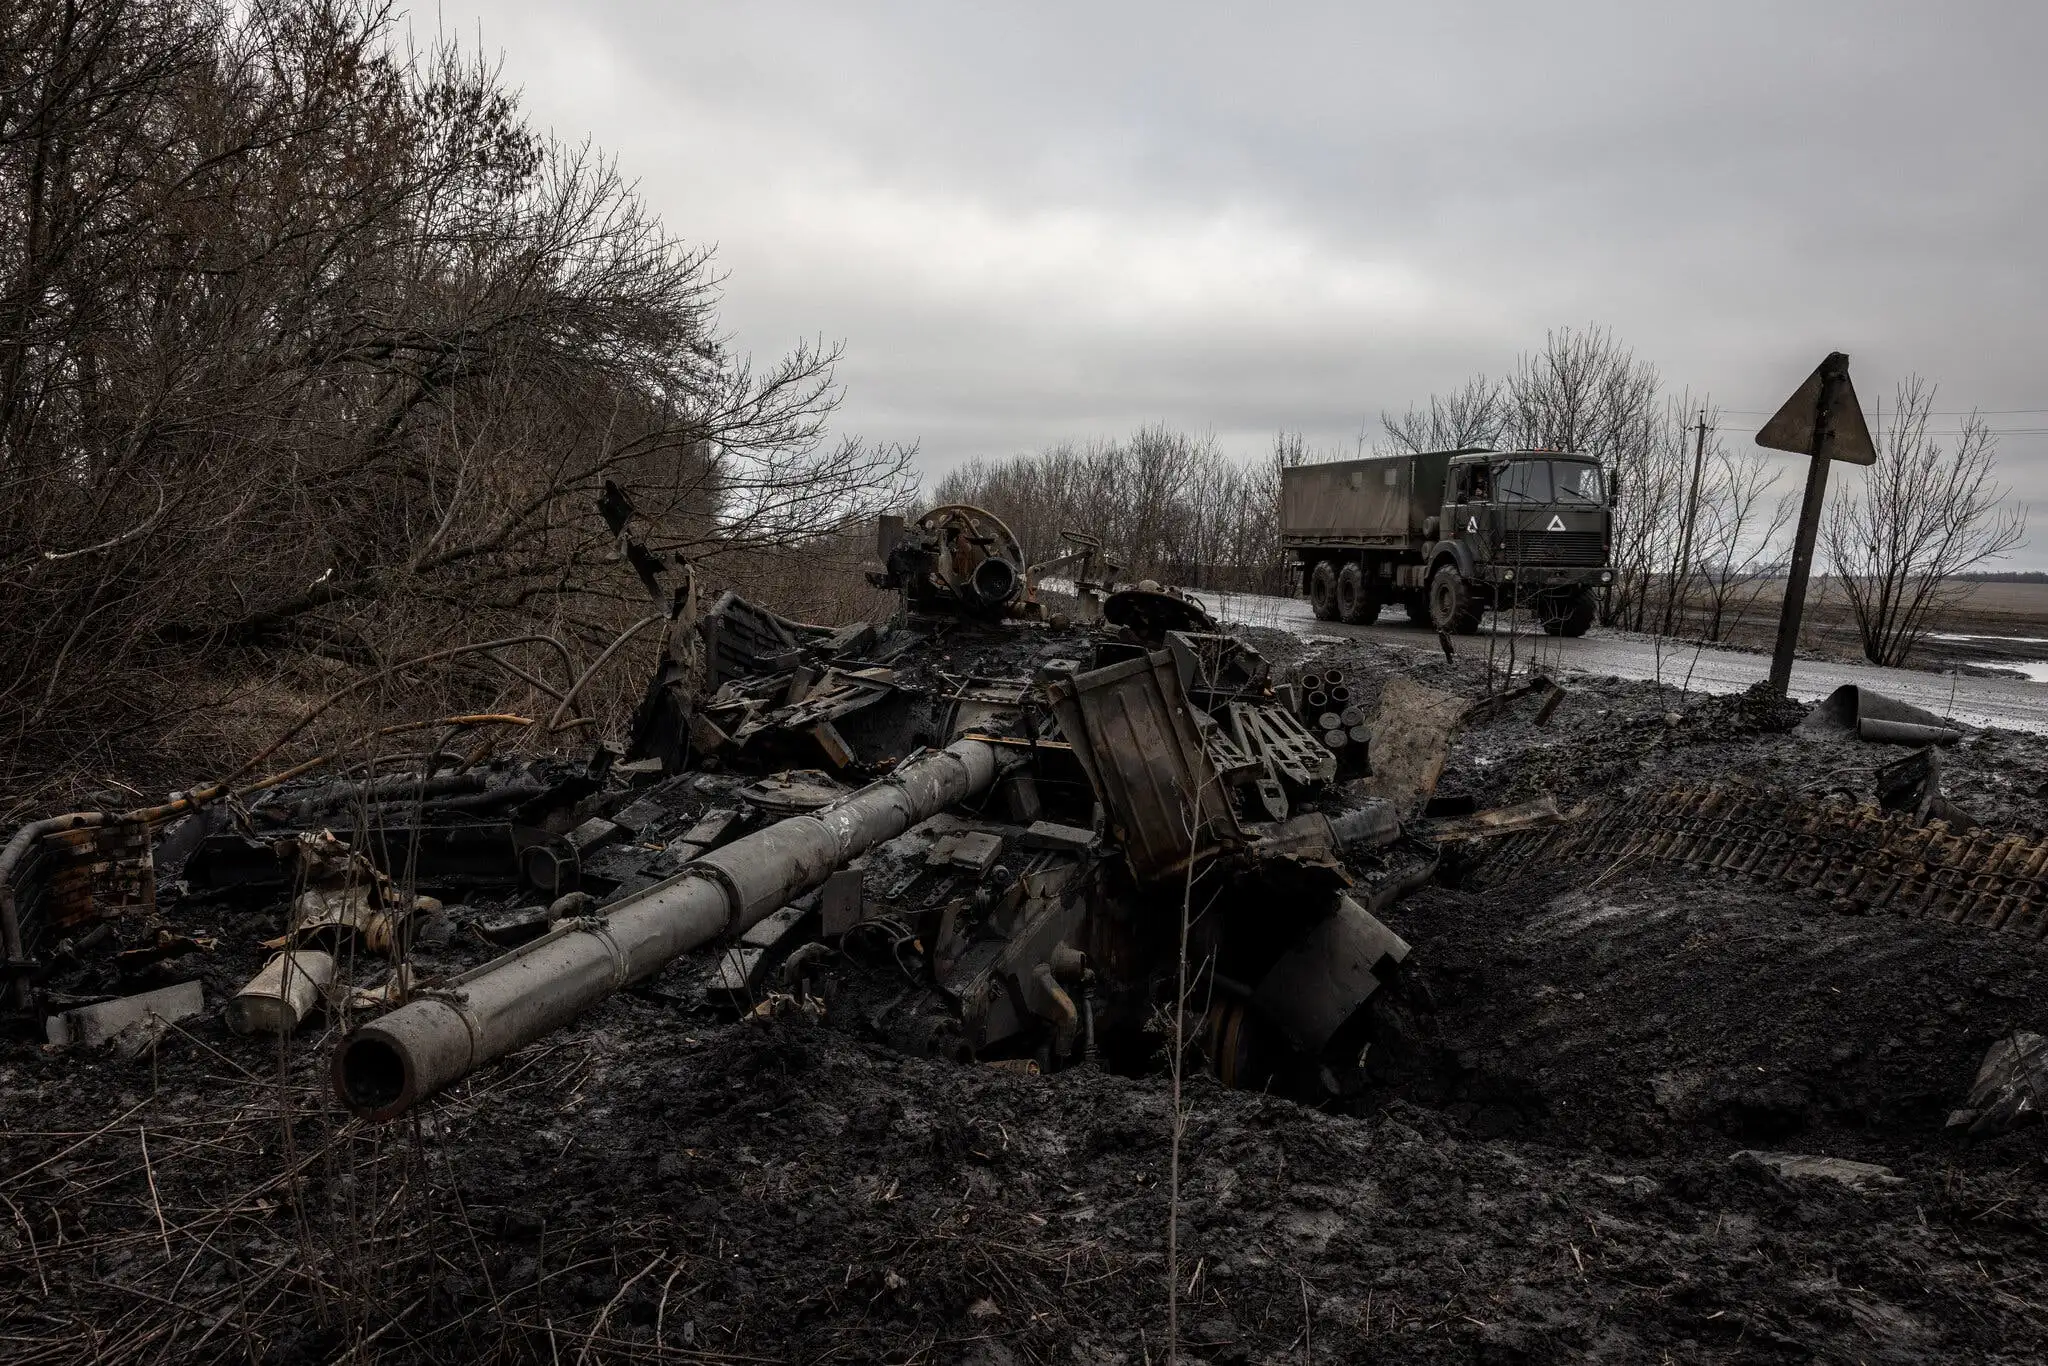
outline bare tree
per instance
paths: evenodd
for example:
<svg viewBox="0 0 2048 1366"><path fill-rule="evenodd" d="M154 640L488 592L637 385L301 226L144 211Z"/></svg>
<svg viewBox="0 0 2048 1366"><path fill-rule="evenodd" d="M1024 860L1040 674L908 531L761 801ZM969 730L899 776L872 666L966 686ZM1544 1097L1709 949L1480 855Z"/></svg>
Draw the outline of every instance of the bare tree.
<svg viewBox="0 0 2048 1366"><path fill-rule="evenodd" d="M493 68L450 46L404 52L383 0L23 0L0 9L0 610L16 627L0 636L0 754L80 755L125 736L162 736L180 712L248 695L280 708L310 687L458 641L546 633L588 660L646 607L593 503L607 481L627 489L655 549L705 560L794 546L901 497L912 451L831 437L836 348L814 343L755 366L718 332L719 279L707 250L680 240L649 213L614 165L590 149L555 145L532 131ZM512 659L530 675L554 663Z"/></svg>
<svg viewBox="0 0 2048 1366"><path fill-rule="evenodd" d="M1681 447L1686 408L1661 403L1659 373L1598 326L1581 330L1559 329L1547 334L1543 350L1524 356L1506 385L1509 415L1505 435L1513 445L1578 451L1599 456L1617 486L1610 557L1617 579L1601 612L1604 623L1643 629L1653 583L1675 552L1677 521L1683 498Z"/></svg>
<svg viewBox="0 0 2048 1366"><path fill-rule="evenodd" d="M1704 600L1703 636L1716 643L1740 623L1782 561L1784 534L1797 511L1793 494L1785 493L1766 503L1780 476L1763 453L1753 449L1733 454L1716 442L1711 450L1695 535L1694 566Z"/></svg>
<svg viewBox="0 0 2048 1366"><path fill-rule="evenodd" d="M1189 587L1262 592L1285 591L1287 568L1278 530L1279 468L1307 458L1299 437L1282 433L1269 460L1248 463L1226 455L1213 440L1153 425L1124 440L1081 447L1065 443L1031 455L971 462L947 475L931 496L936 503L965 502L987 507L1004 518L1034 559L1056 553L1061 531L1074 530L1102 536L1109 553L1135 577L1154 577Z"/></svg>
<svg viewBox="0 0 2048 1366"><path fill-rule="evenodd" d="M1876 462L1864 472L1859 489L1832 502L1821 531L1824 550L1851 606L1866 657L1877 665L1901 665L1937 615L1960 599L1965 590L1955 577L1976 565L2002 556L2025 536L2026 508L2009 500L2010 489L1995 482L1996 436L1976 412L1964 419L1953 450L1946 449L1928 429L1936 387L1913 375L1899 385L1890 421L1882 430Z"/></svg>
<svg viewBox="0 0 2048 1366"><path fill-rule="evenodd" d="M1506 386L1500 380L1476 374L1461 388L1448 394L1429 396L1426 410L1413 407L1399 417L1383 412L1380 420L1387 439L1399 451L1417 452L1498 446L1512 419Z"/></svg>

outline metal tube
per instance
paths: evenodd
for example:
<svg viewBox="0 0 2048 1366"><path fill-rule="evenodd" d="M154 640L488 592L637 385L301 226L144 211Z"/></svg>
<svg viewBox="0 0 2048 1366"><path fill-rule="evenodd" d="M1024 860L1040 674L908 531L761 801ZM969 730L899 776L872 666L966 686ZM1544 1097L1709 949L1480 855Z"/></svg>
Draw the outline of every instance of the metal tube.
<svg viewBox="0 0 2048 1366"><path fill-rule="evenodd" d="M0 982L6 985L10 1004L17 1009L27 1010L31 1000L22 929L13 889L13 875L16 868L37 842L46 836L106 824L109 818L103 812L80 812L29 823L18 829L0 853Z"/></svg>
<svg viewBox="0 0 2048 1366"><path fill-rule="evenodd" d="M840 865L940 811L990 788L1007 761L987 742L965 740L905 762L891 775L818 812L789 817L695 860L679 874L616 904L599 917L564 921L549 933L350 1033L336 1051L332 1074L340 1098L355 1113L377 1121L391 1119L470 1072L551 1032L623 987L653 975L673 959L722 935L740 933L829 876Z"/></svg>

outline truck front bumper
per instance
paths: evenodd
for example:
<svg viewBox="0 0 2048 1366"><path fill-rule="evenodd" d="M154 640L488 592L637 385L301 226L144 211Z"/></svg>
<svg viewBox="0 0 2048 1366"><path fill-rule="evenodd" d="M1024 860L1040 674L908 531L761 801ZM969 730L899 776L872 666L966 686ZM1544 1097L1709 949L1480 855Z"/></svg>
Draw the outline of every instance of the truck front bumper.
<svg viewBox="0 0 2048 1366"><path fill-rule="evenodd" d="M1530 589L1552 589L1566 587L1602 588L1612 584L1615 576L1610 568L1577 566L1559 567L1526 565L1517 567L1488 565L1483 570L1486 581L1504 587L1517 586Z"/></svg>

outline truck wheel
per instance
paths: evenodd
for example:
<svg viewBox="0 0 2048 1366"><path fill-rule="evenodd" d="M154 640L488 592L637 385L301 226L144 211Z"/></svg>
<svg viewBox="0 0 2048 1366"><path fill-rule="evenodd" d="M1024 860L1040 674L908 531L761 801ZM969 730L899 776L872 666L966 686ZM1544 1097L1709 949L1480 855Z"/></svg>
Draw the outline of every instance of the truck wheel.
<svg viewBox="0 0 2048 1366"><path fill-rule="evenodd" d="M1470 591L1454 565L1445 565L1436 572L1430 583L1430 613L1432 625L1440 632L1468 635L1476 634L1481 620L1481 610L1476 604Z"/></svg>
<svg viewBox="0 0 2048 1366"><path fill-rule="evenodd" d="M1338 619L1337 572L1328 560L1320 560L1314 566L1309 576L1308 594L1314 617L1319 620L1332 621Z"/></svg>
<svg viewBox="0 0 2048 1366"><path fill-rule="evenodd" d="M1596 610L1592 595L1581 590L1565 598L1544 599L1539 608L1541 622L1547 634L1574 638L1583 636L1594 620Z"/></svg>
<svg viewBox="0 0 2048 1366"><path fill-rule="evenodd" d="M1432 624L1429 594L1425 588L1405 591L1400 598L1409 622L1414 625L1427 626Z"/></svg>
<svg viewBox="0 0 2048 1366"><path fill-rule="evenodd" d="M1380 601L1359 564L1352 563L1344 566L1337 578L1337 595L1338 613L1344 622L1355 625L1370 625L1376 620L1380 609Z"/></svg>

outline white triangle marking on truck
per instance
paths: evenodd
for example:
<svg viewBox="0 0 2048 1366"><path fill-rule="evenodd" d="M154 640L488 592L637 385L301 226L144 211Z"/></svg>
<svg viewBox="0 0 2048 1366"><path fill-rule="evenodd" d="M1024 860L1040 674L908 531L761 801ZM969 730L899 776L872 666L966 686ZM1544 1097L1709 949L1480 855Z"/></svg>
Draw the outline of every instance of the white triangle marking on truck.
<svg viewBox="0 0 2048 1366"><path fill-rule="evenodd" d="M1546 529L1548 531L1565 531L1566 527L1562 521L1561 515L1554 515Z"/></svg>
<svg viewBox="0 0 2048 1366"><path fill-rule="evenodd" d="M1468 532L1476 534L1477 530L1476 519L1475 515L1468 518Z"/></svg>

